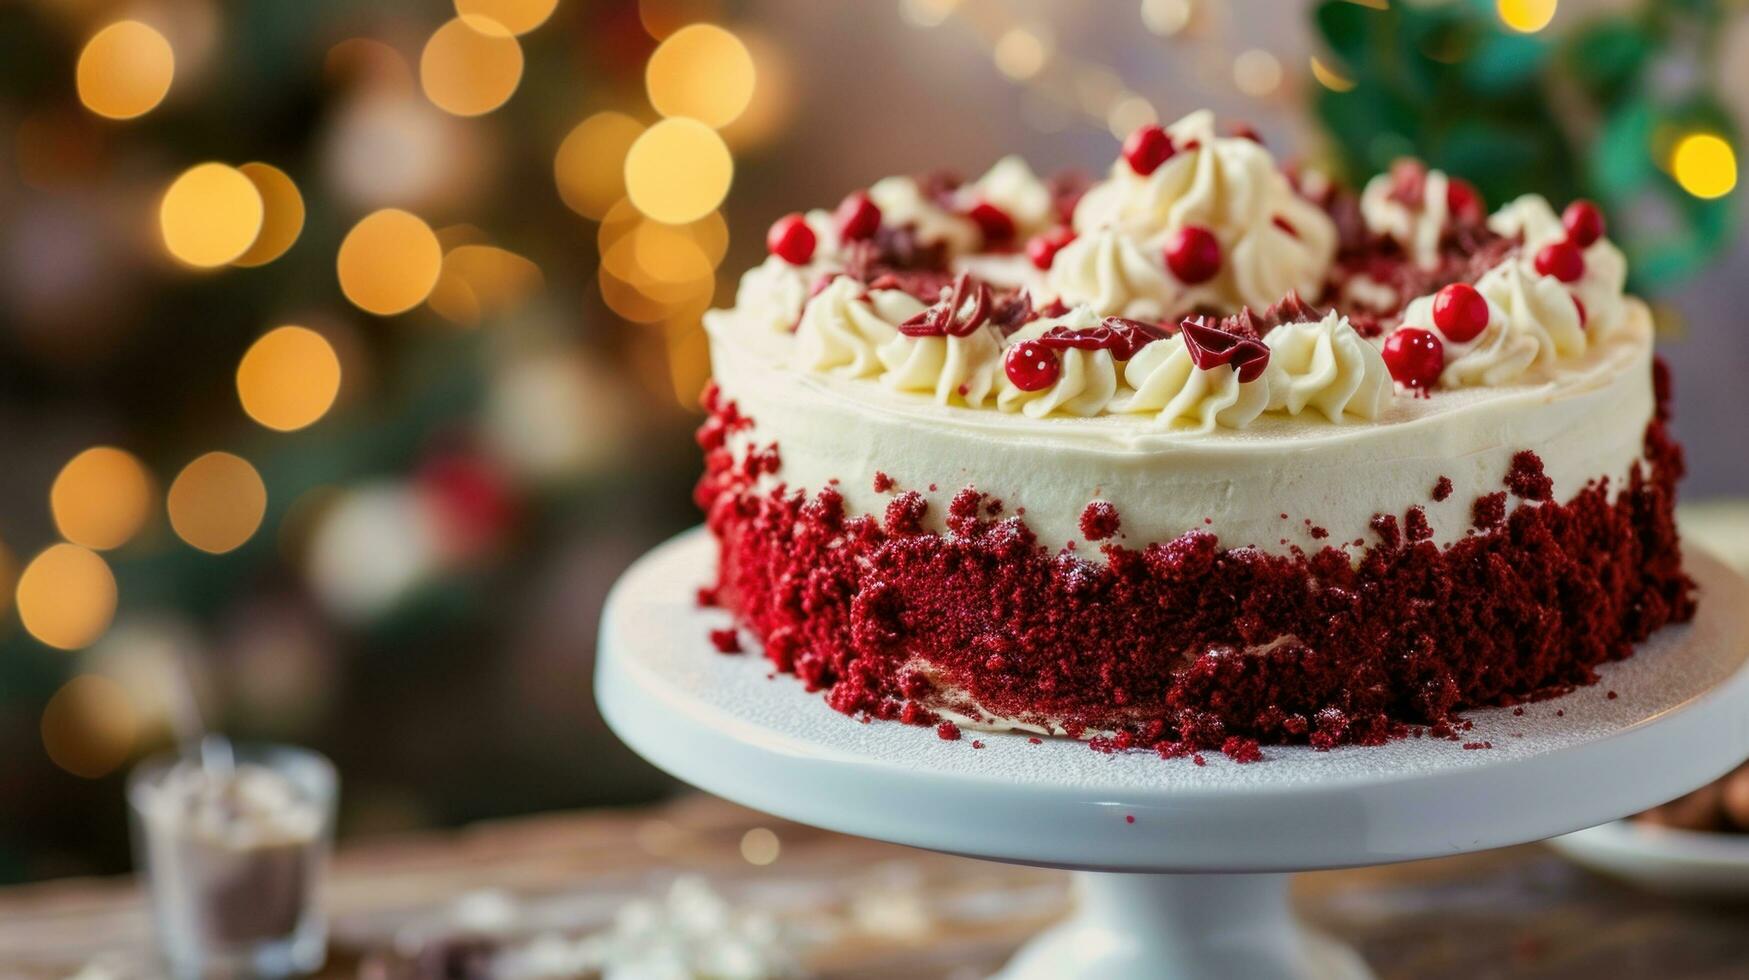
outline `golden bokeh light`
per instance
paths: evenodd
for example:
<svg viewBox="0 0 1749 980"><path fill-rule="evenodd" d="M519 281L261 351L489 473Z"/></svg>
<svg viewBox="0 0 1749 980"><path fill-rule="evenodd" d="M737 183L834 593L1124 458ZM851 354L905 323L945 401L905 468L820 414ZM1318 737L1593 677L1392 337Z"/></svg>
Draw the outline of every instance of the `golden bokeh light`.
<svg viewBox="0 0 1749 980"><path fill-rule="evenodd" d="M120 120L136 118L156 107L167 94L174 76L175 58L171 46L162 34L149 25L134 20L123 20L104 27L87 42L78 59L76 70L76 85L80 100L90 111L104 117Z"/></svg>
<svg viewBox="0 0 1749 980"><path fill-rule="evenodd" d="M756 81L755 65L746 45L730 31L712 24L691 24L670 35L649 58L646 67L646 85L651 105L664 116L691 118L717 129L729 124L744 111L753 97Z"/></svg>
<svg viewBox="0 0 1749 980"><path fill-rule="evenodd" d="M1275 92L1281 85L1283 74L1281 62L1267 50L1253 48L1240 53L1234 60L1233 73L1235 87L1244 94L1256 98L1267 96Z"/></svg>
<svg viewBox="0 0 1749 980"><path fill-rule="evenodd" d="M174 479L167 495L167 508L172 527L178 536L195 548L217 554L231 551L248 541L259 527L264 517L267 499L265 486L253 466L238 456L223 452L209 452L190 462Z"/></svg>
<svg viewBox="0 0 1749 980"><path fill-rule="evenodd" d="M513 35L522 35L540 26L550 17L557 5L557 0L455 0L455 10L462 19L483 18L499 25Z"/></svg>
<svg viewBox="0 0 1749 980"><path fill-rule="evenodd" d="M1114 137L1121 140L1126 138L1138 128L1158 122L1158 114L1152 104L1145 98L1133 93L1121 96L1113 103L1106 115L1107 127Z"/></svg>
<svg viewBox="0 0 1749 980"><path fill-rule="evenodd" d="M522 77L524 61L520 46L511 32L492 19L471 15L450 20L436 30L425 44L420 61L421 85L428 99L444 111L461 116L477 116L493 111L505 103L515 91Z"/></svg>
<svg viewBox="0 0 1749 980"><path fill-rule="evenodd" d="M165 246L173 257L191 266L209 268L225 265L243 256L255 242L263 227L265 207L261 193L242 171L221 163L207 162L186 170L172 183L162 199L159 210L160 228Z"/></svg>
<svg viewBox="0 0 1749 980"><path fill-rule="evenodd" d="M289 249L301 233L305 218L305 207L301 194L289 176L274 166L259 162L242 164L238 169L255 187L263 203L263 222L255 240L242 255L233 261L234 265L246 267L260 266L272 261Z"/></svg>
<svg viewBox="0 0 1749 980"><path fill-rule="evenodd" d="M63 466L50 488L50 509L58 532L69 541L90 549L105 550L119 547L133 538L145 524L153 509L154 483L146 468L133 454L114 447L100 446L82 451Z"/></svg>
<svg viewBox="0 0 1749 980"><path fill-rule="evenodd" d="M253 343L241 360L236 375L237 392L244 411L259 424L278 431L290 431L306 427L321 418L333 404L340 388L342 372L340 361L332 345L320 333L301 326L287 325L269 331Z"/></svg>
<svg viewBox="0 0 1749 980"><path fill-rule="evenodd" d="M699 398L711 375L708 340L702 326L695 317L686 320L669 323L664 336L670 380L675 398L680 407L692 411L699 403Z"/></svg>
<svg viewBox="0 0 1749 980"><path fill-rule="evenodd" d="M114 679L98 674L81 674L67 681L45 705L41 721L41 737L45 752L56 765L73 775L93 779L107 775L123 764L133 752L139 731L139 720L134 706L126 691Z"/></svg>
<svg viewBox="0 0 1749 980"><path fill-rule="evenodd" d="M16 587L15 600L21 622L28 633L43 644L65 650L77 650L92 644L105 632L114 617L117 598L116 582L106 562L93 551L75 544L57 543L37 554L21 573Z"/></svg>
<svg viewBox="0 0 1749 980"><path fill-rule="evenodd" d="M734 162L725 142L711 127L690 118L669 118L654 124L635 140L625 160L626 195L642 213L656 220L672 224L690 223L710 213L723 201L733 180Z"/></svg>
<svg viewBox="0 0 1749 980"><path fill-rule="evenodd" d="M1508 28L1521 33L1533 33L1541 30L1548 25L1554 16L1558 5L1558 0L1496 0L1496 8L1499 18Z"/></svg>
<svg viewBox="0 0 1749 980"><path fill-rule="evenodd" d="M1332 91L1341 93L1353 90L1356 85L1354 81L1313 55L1310 59L1310 69L1314 78L1319 84Z"/></svg>
<svg viewBox="0 0 1749 980"><path fill-rule="evenodd" d="M570 209L587 218L599 221L625 193L625 159L632 145L644 130L643 125L631 117L617 112L599 112L578 123L564 138L555 157L554 168L555 183L562 200Z"/></svg>
<svg viewBox="0 0 1749 980"><path fill-rule="evenodd" d="M1725 139L1713 133L1689 133L1678 141L1671 155L1669 169L1681 187L1691 195L1704 199L1714 199L1730 193L1737 184L1737 162L1733 148Z"/></svg>
<svg viewBox="0 0 1749 980"><path fill-rule="evenodd" d="M744 860L755 866L765 866L774 863L781 854L781 841L775 832L765 827L756 827L747 831L741 839L739 849Z"/></svg>
<svg viewBox="0 0 1749 980"><path fill-rule="evenodd" d="M450 321L465 326L476 326L485 318L514 310L544 287L544 278L539 267L529 259L500 247L478 243L456 245L445 254L439 281L427 301L433 310Z"/></svg>
<svg viewBox="0 0 1749 980"><path fill-rule="evenodd" d="M341 290L351 302L367 312L385 316L402 313L423 302L435 286L441 270L443 250L435 234L425 221L406 211L392 208L379 210L360 220L348 233L338 252L337 267Z"/></svg>
<svg viewBox="0 0 1749 980"><path fill-rule="evenodd" d="M1024 80L1036 76L1048 60L1050 48L1042 34L1020 27L1014 27L1003 33L993 46L993 57L998 70L1011 79Z"/></svg>
<svg viewBox="0 0 1749 980"><path fill-rule="evenodd" d="M900 7L901 16L911 24L921 27L934 27L944 23L954 12L959 5L960 0L901 0Z"/></svg>
<svg viewBox="0 0 1749 980"><path fill-rule="evenodd" d="M1142 0L1141 13L1144 24L1152 32L1163 37L1170 37L1178 34L1191 24L1195 10L1191 0Z"/></svg>

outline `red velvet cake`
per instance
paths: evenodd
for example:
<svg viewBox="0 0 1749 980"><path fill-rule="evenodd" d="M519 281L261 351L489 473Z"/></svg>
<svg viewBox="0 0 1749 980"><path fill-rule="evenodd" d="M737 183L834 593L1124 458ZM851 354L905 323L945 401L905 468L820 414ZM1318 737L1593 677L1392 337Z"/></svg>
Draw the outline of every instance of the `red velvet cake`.
<svg viewBox="0 0 1749 980"><path fill-rule="evenodd" d="M1666 384L1653 360L1648 310L1623 292L1626 264L1594 206L1524 197L1492 212L1469 184L1406 160L1353 196L1306 172L1289 176L1254 139L1219 135L1207 112L1133 135L1104 181L1042 180L1013 158L976 180L890 178L849 196L836 210L788 216L772 227L769 259L744 277L734 307L708 315L715 376L699 436L707 466L696 495L720 548L717 580L700 598L730 611L750 642L714 633L719 651L756 650L845 713L933 727L946 739L962 726L1088 738L1097 746L1258 758L1260 743L1374 744L1424 726L1448 734L1458 710L1550 695L1594 680L1597 665L1631 655L1637 640L1694 612L1671 512L1682 454L1665 429Z"/></svg>

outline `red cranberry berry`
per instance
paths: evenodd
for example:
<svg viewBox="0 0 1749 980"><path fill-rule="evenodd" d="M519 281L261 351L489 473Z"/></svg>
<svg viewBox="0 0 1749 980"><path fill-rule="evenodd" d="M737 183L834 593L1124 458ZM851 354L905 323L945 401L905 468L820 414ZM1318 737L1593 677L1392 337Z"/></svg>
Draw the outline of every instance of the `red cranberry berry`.
<svg viewBox="0 0 1749 980"><path fill-rule="evenodd" d="M1124 141L1121 155L1138 175L1148 176L1175 154L1176 150L1170 137L1161 126L1149 124L1138 128Z"/></svg>
<svg viewBox="0 0 1749 980"><path fill-rule="evenodd" d="M987 202L980 202L968 211L968 217L978 225L987 244L1003 243L1010 240L1016 235L1016 227L1012 218L1003 210Z"/></svg>
<svg viewBox="0 0 1749 980"><path fill-rule="evenodd" d="M1577 312L1579 324L1582 330L1586 327L1588 319L1588 312L1586 307L1580 297L1575 294L1572 298Z"/></svg>
<svg viewBox="0 0 1749 980"><path fill-rule="evenodd" d="M1005 373L1011 382L1022 391L1037 391L1048 387L1056 381L1062 371L1058 352L1045 347L1033 339L1015 345L1009 349L1004 362Z"/></svg>
<svg viewBox="0 0 1749 980"><path fill-rule="evenodd" d="M844 198L835 211L836 225L840 239L847 242L863 240L873 237L880 227L882 215L879 208L865 191L857 191Z"/></svg>
<svg viewBox="0 0 1749 980"><path fill-rule="evenodd" d="M1394 380L1406 387L1414 389L1430 389L1437 381L1444 367L1443 343L1432 332L1416 328L1400 328L1387 337L1382 347L1382 356Z"/></svg>
<svg viewBox="0 0 1749 980"><path fill-rule="evenodd" d="M1460 178L1453 177L1449 179L1447 187L1447 211L1464 223L1480 223L1485 217L1485 206L1481 195L1472 184Z"/></svg>
<svg viewBox="0 0 1749 980"><path fill-rule="evenodd" d="M1187 225L1172 234L1165 248L1165 261L1172 274L1182 283L1194 285L1211 280L1219 271L1222 259L1221 247L1212 232L1201 226Z"/></svg>
<svg viewBox="0 0 1749 980"><path fill-rule="evenodd" d="M1535 256L1534 267L1539 274L1553 276L1560 281L1570 283L1579 280L1585 273L1585 262L1579 247L1570 240L1564 240L1544 246Z"/></svg>
<svg viewBox="0 0 1749 980"><path fill-rule="evenodd" d="M1051 269L1056 253L1075 239L1075 232L1069 226L1059 226L1049 231L1031 238L1026 247L1026 254L1033 265L1040 270Z"/></svg>
<svg viewBox="0 0 1749 980"><path fill-rule="evenodd" d="M770 253L793 265L805 265L812 259L817 243L817 237L800 213L793 213L777 220L768 231L766 244Z"/></svg>
<svg viewBox="0 0 1749 980"><path fill-rule="evenodd" d="M1435 295L1432 306L1433 323L1448 340L1460 343L1474 339L1485 329L1490 318L1490 313L1487 301L1473 286L1463 283L1454 283L1444 287Z"/></svg>
<svg viewBox="0 0 1749 980"><path fill-rule="evenodd" d="M1602 212L1593 202L1586 200L1577 200L1568 205L1562 215L1562 223L1566 230L1570 241L1581 248L1587 248L1604 235L1605 221Z"/></svg>

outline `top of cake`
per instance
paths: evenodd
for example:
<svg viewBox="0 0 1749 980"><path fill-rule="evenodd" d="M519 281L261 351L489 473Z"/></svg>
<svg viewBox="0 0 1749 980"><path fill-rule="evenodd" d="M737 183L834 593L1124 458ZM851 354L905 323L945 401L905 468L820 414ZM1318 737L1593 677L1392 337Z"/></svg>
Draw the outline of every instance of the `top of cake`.
<svg viewBox="0 0 1749 980"><path fill-rule="evenodd" d="M1559 213L1540 196L1526 195L1490 213L1477 190L1461 180L1405 159L1354 195L1311 172L1287 171L1245 130L1222 135L1207 111L1132 133L1104 180L1041 179L1019 158L1005 158L974 182L943 176L886 178L845 198L835 210L788 215L771 226L768 258L742 279L734 308L706 315L714 339L797 375L899 410L927 407L1036 420L1086 418L1086 424L1169 434L1208 434L1390 422L1554 385L1585 387L1651 342L1645 306L1624 294L1626 263L1594 205L1580 200Z"/></svg>

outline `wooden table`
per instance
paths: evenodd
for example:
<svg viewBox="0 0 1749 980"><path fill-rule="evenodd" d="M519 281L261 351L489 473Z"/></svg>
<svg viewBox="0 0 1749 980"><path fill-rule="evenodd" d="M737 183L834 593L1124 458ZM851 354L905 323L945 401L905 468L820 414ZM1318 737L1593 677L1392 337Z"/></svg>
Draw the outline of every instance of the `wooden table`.
<svg viewBox="0 0 1749 980"><path fill-rule="evenodd" d="M900 976L915 980L967 980L988 974L1022 941L1065 911L1067 876L914 851L789 824L704 796L688 796L656 808L531 817L448 832L352 842L335 859L330 898L335 934L329 976L405 977L406 961L386 951L453 922L457 906L515 911L518 923L545 922L577 934L598 930L628 900L661 895L679 874L697 874L740 905L760 907L814 935L805 963L817 976L861 980ZM1382 978L1749 978L1749 907L1690 903L1651 896L1586 873L1536 845L1466 856L1380 868L1300 875L1295 899L1305 919L1356 946ZM0 889L0 978L65 977L97 958L119 964L150 963L149 933L136 887L128 880L78 880ZM780 845L775 861L756 867L743 856L743 838L756 827L773 831Z"/></svg>

